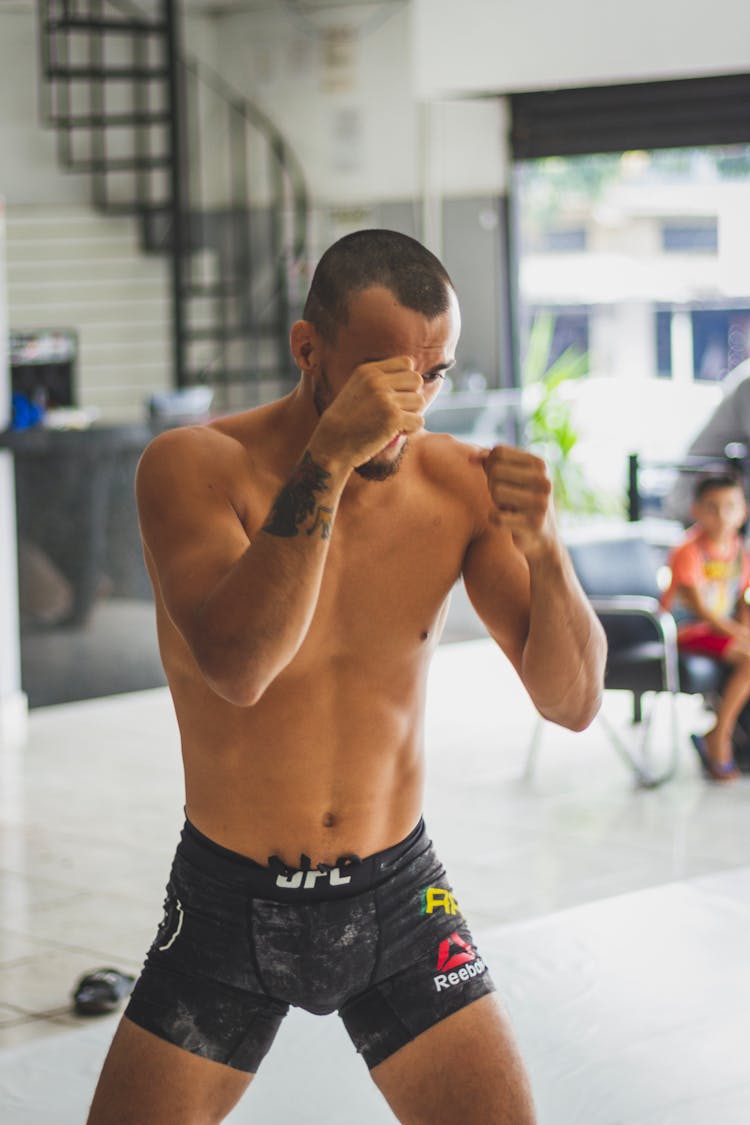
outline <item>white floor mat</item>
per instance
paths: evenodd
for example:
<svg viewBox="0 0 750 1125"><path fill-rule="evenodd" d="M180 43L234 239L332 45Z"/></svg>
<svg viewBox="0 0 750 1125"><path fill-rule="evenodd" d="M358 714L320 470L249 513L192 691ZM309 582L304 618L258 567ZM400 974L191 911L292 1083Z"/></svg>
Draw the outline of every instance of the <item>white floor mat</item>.
<svg viewBox="0 0 750 1125"><path fill-rule="evenodd" d="M750 1099L746 1046L750 1039L750 961L746 954L750 924L750 867L606 899L535 920L476 933L514 1025L531 1074L542 1125L747 1125ZM324 1019L293 1011L287 1019L255 1083L228 1122L261 1125L382 1125L393 1120L336 1017ZM95 1080L116 1022L112 1018L0 1053L0 1103L4 1125L82 1125Z"/></svg>

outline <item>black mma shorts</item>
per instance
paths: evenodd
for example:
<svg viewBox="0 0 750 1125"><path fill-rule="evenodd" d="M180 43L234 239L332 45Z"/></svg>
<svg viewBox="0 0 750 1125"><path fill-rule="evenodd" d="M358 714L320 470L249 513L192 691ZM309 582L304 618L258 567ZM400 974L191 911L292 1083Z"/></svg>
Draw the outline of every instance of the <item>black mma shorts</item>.
<svg viewBox="0 0 750 1125"><path fill-rule="evenodd" d="M290 869L274 856L266 867L214 843L186 821L167 888L163 919L124 1015L137 1025L201 1057L254 1073L271 1045L290 1004L316 1014L339 1013L356 1048L370 1069L438 1022L495 989L421 821L402 843L366 858L342 857L335 866L313 868L304 856L300 868Z"/></svg>

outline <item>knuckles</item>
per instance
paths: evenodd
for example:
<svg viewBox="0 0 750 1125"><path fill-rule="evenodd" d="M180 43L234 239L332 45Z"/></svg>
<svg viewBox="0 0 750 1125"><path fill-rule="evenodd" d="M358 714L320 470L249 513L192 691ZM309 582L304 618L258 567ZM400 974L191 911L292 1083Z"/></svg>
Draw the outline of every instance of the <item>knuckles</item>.
<svg viewBox="0 0 750 1125"><path fill-rule="evenodd" d="M361 365L356 371L359 382L372 389L382 389L387 392L394 389L421 391L423 385L421 376L405 361L396 367L395 361L389 361L388 365L373 362Z"/></svg>

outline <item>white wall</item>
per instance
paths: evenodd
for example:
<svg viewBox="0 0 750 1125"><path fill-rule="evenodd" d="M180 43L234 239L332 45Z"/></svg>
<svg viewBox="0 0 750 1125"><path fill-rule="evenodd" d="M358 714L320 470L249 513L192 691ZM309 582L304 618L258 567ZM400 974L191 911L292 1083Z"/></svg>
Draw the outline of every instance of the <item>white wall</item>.
<svg viewBox="0 0 750 1125"><path fill-rule="evenodd" d="M0 12L0 191L9 205L57 202L62 204L87 202L89 191L87 177L72 173L64 174L57 166L55 131L42 126L39 107L39 76L37 24L33 11Z"/></svg>
<svg viewBox="0 0 750 1125"><path fill-rule="evenodd" d="M745 0L715 0L709 5L687 4L682 0L567 0L557 3L539 0L412 0L413 75L417 97L430 98L455 94L473 94L664 79L746 71L750 68L750 8Z"/></svg>
<svg viewBox="0 0 750 1125"><path fill-rule="evenodd" d="M7 451L0 450L0 753L6 748L21 741L26 729L26 700L21 691L19 626L17 594L16 529L13 455ZM8 333L7 308L5 285L5 224L4 203L0 197L0 433L8 427L10 414L10 386L7 337Z"/></svg>
<svg viewBox="0 0 750 1125"><path fill-rule="evenodd" d="M524 0L411 0L378 25L358 33L363 5L338 8L327 19L350 32L333 51L322 24L294 17L288 5L211 20L189 17L185 30L186 45L247 96L257 100L291 142L302 161L314 199L331 206L418 197L425 188L448 195L495 193L504 183L503 132L496 103L451 101L452 97L526 89L708 74L750 69L750 9L744 0L718 0L700 15L677 0L632 0L625 9L621 0L568 0L563 4ZM32 12L0 12L0 188L9 203L84 202L88 197L86 178L56 170L54 133L41 127L38 108L38 58L36 20ZM431 102L427 116L420 107L420 101Z"/></svg>
<svg viewBox="0 0 750 1125"><path fill-rule="evenodd" d="M78 405L97 410L105 423L141 421L145 414L145 402L152 392L165 390L170 384L170 295L167 257L140 252L137 224L133 217L102 214L85 205L8 205L6 251L9 321L13 330L22 331L53 327L74 328L78 336L78 358L76 366L76 396Z"/></svg>
<svg viewBox="0 0 750 1125"><path fill-rule="evenodd" d="M362 18L356 7L339 10L336 23L351 32L334 51L322 25L295 21L286 5L277 5L275 10L238 15L217 21L217 38L223 74L233 86L260 105L284 133L300 159L314 200L321 205L344 206L382 200L419 198L424 191L456 195L496 194L503 181L502 134L497 103L448 104L437 98L426 115L414 95L414 45L408 6L393 9L392 16L371 30L355 31ZM202 56L204 47L191 36L192 44ZM481 137L481 144L471 144L475 136Z"/></svg>
<svg viewBox="0 0 750 1125"><path fill-rule="evenodd" d="M106 421L128 421L144 417L144 401L150 392L163 389L170 381L168 265L166 259L141 255L135 218L102 216L90 206L90 180L86 174L62 171L58 165L55 130L44 125L40 113L40 67L37 19L32 5L25 11L4 11L0 0L0 195L6 199L8 228L7 279L11 327L19 330L53 326L72 327L79 332L78 392L81 405L98 407Z"/></svg>

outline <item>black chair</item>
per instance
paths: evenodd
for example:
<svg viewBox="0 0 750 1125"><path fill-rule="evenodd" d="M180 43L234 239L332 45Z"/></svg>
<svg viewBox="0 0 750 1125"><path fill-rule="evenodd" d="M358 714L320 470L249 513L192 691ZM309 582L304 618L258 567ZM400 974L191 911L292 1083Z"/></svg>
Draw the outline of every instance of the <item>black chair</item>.
<svg viewBox="0 0 750 1125"><path fill-rule="evenodd" d="M605 689L630 691L633 698L633 725L640 730L640 737L630 741L623 738L603 713L598 716L614 747L632 771L639 785L650 788L663 784L673 776L678 764L681 746L677 709L678 693L697 694L710 697L720 691L724 676L723 666L707 657L677 652L675 618L660 608L657 575L659 563L655 549L639 536L622 536L568 544L568 549L580 582L605 630L609 647L605 678ZM644 713L643 698L647 693L668 693L671 705L671 751L667 767L655 768L651 761L649 746L654 706ZM538 727L529 750L525 773L530 775L541 732Z"/></svg>

